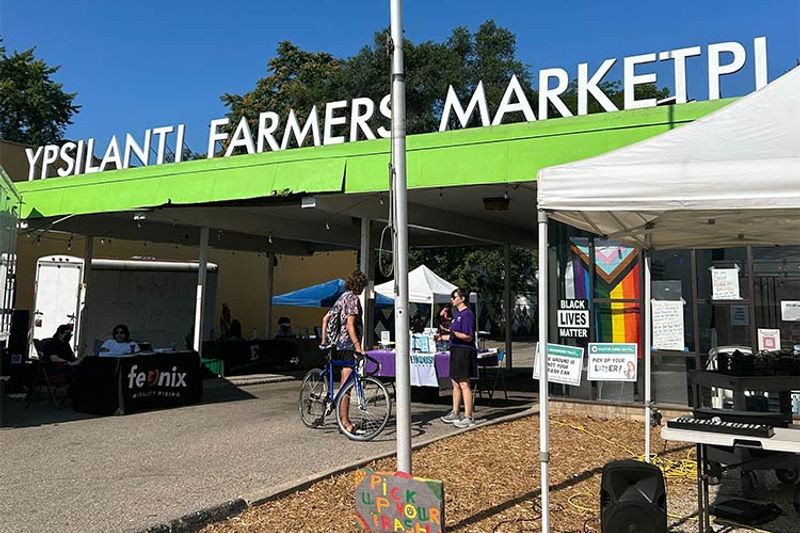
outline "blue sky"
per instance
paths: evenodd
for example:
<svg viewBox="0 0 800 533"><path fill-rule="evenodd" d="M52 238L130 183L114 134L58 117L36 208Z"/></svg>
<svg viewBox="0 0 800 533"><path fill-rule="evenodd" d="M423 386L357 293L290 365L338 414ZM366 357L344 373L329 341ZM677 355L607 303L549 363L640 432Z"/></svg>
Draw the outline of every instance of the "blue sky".
<svg viewBox="0 0 800 533"><path fill-rule="evenodd" d="M37 55L51 64L62 65L55 78L69 91L78 92L77 103L83 106L66 135L74 139L95 137L102 147L111 135L129 132L138 137L148 127L186 123L188 145L204 152L209 121L226 113L218 97L226 92L241 93L252 89L256 80L266 74L266 64L280 40L289 40L304 49L329 52L340 57L350 56L372 40L373 32L389 24L389 0L248 1L228 0L109 2L82 0L1 0L0 31L9 50L37 47ZM415 41L445 39L455 26L464 25L474 30L489 17L518 35L518 57L536 72L539 68L563 67L575 78L578 63L588 61L593 71L602 60L722 41L740 41L748 52L748 67L722 81L723 96L741 95L753 90L753 74L750 58L753 37L767 35L770 81L797 64L800 54L800 0L676 0L658 3L641 0L546 2L506 0L406 0L403 7L406 36ZM702 58L690 60L688 71L689 97L706 98L705 47ZM671 67L658 68L659 84L671 86ZM621 80L621 68L614 69L609 77Z"/></svg>

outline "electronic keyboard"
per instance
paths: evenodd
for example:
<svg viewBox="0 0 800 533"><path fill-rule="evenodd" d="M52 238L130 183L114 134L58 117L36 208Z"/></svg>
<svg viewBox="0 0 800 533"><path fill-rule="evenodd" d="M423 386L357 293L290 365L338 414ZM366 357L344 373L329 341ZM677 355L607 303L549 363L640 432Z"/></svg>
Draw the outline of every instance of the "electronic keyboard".
<svg viewBox="0 0 800 533"><path fill-rule="evenodd" d="M696 431L703 431L730 434L741 436L747 436L765 438L770 438L774 435L774 431L773 427L765 424L738 422L729 422L723 421L717 418L696 418L689 416L682 416L674 420L667 421L667 427L675 429L680 429Z"/></svg>

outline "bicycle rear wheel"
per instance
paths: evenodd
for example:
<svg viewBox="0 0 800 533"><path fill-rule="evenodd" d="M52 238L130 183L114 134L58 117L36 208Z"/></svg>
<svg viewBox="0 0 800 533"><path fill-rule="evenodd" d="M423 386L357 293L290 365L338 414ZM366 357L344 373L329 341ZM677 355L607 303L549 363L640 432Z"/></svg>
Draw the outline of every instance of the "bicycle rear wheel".
<svg viewBox="0 0 800 533"><path fill-rule="evenodd" d="M336 409L337 417L337 422L341 431L351 440L366 441L374 439L386 426L391 414L391 403L389 395L383 383L372 377L359 378L361 394L357 394L356 381L351 382L341 395ZM348 416L349 420L359 431L351 433L347 431L342 421L342 415L339 406L345 397L349 397Z"/></svg>
<svg viewBox="0 0 800 533"><path fill-rule="evenodd" d="M328 389L326 376L323 370L319 369L312 369L307 373L302 382L299 397L299 412L302 423L307 427L312 428L320 426L324 421L326 408L326 404L328 397Z"/></svg>

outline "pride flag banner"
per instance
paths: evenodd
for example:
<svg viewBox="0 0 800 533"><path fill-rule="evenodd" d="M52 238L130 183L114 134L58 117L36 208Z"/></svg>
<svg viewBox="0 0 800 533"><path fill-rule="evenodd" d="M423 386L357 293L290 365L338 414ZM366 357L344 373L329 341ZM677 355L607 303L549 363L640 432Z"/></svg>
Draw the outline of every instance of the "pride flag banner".
<svg viewBox="0 0 800 533"><path fill-rule="evenodd" d="M594 298L607 298L613 300L640 300L640 268L637 249L605 241L595 241L595 291ZM640 344L640 303L616 301L611 303L595 304L592 311L597 342L630 343ZM570 247L571 259L565 273L565 298L589 299L589 280L590 250L588 238L572 238Z"/></svg>

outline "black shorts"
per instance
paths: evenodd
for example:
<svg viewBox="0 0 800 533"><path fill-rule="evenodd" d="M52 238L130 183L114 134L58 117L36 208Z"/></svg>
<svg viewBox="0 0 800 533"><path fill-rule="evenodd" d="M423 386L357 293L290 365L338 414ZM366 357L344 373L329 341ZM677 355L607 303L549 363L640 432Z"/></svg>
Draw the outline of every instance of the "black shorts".
<svg viewBox="0 0 800 533"><path fill-rule="evenodd" d="M450 348L450 361L449 366L450 378L455 381L467 381L473 377L477 377L477 351L468 347L455 346Z"/></svg>
<svg viewBox="0 0 800 533"><path fill-rule="evenodd" d="M344 361L351 362L356 361L355 351L346 349L335 349L333 355L332 359L340 361Z"/></svg>

